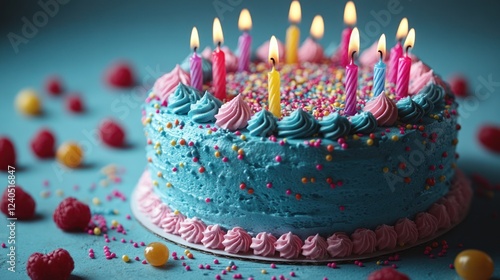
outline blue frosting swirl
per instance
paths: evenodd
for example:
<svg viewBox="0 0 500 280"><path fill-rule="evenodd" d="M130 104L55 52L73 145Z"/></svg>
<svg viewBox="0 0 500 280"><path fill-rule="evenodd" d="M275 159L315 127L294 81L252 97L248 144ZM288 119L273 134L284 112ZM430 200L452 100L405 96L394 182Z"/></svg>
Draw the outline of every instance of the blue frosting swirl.
<svg viewBox="0 0 500 280"><path fill-rule="evenodd" d="M319 123L315 120L313 116L306 112L301 109L298 109L290 115L284 118L278 122L278 135L281 137L287 137L293 139L297 139L311 137L319 131Z"/></svg>
<svg viewBox="0 0 500 280"><path fill-rule="evenodd" d="M351 128L351 125L349 121L346 117L342 116L337 113L332 113L319 122L321 127L320 126L320 131L324 136L326 138L333 140L335 140L348 134Z"/></svg>
<svg viewBox="0 0 500 280"><path fill-rule="evenodd" d="M355 115L355 116L351 117L351 128L350 133L353 134L358 133L367 134L373 132L377 127L377 123L376 119L371 112L366 111Z"/></svg>
<svg viewBox="0 0 500 280"><path fill-rule="evenodd" d="M172 94L168 97L168 105L167 110L175 114L186 115L190 110L190 105L196 103L200 98L200 93L195 89L187 86L181 83L179 83Z"/></svg>
<svg viewBox="0 0 500 280"><path fill-rule="evenodd" d="M211 82L212 78L212 63L208 60L202 57L202 65L203 79L203 83ZM193 54L189 54L183 61L181 64L181 68L187 72L189 73L190 71L190 59L192 55Z"/></svg>
<svg viewBox="0 0 500 280"><path fill-rule="evenodd" d="M420 94L424 95L436 106L437 106L443 103L444 93L445 95L445 90L439 85L434 83L430 83L422 89L419 93Z"/></svg>
<svg viewBox="0 0 500 280"><path fill-rule="evenodd" d="M258 112L249 120L247 129L250 131L250 135L263 137L272 135L277 129L277 121L274 115L268 111L264 109Z"/></svg>
<svg viewBox="0 0 500 280"><path fill-rule="evenodd" d="M421 106L424 112L424 115L431 113L434 108L434 104L428 97L423 94L418 94L413 97L413 99L416 103Z"/></svg>
<svg viewBox="0 0 500 280"><path fill-rule="evenodd" d="M222 102L216 98L207 91L206 91L201 99L194 104L190 104L190 110L187 115L196 123L204 123L211 122L215 121L215 116L222 105Z"/></svg>
<svg viewBox="0 0 500 280"><path fill-rule="evenodd" d="M424 113L424 109L418 104L414 101L408 96L408 97L402 99L397 102L396 105L398 109L398 113L400 120L404 123L415 123L421 119L423 117Z"/></svg>

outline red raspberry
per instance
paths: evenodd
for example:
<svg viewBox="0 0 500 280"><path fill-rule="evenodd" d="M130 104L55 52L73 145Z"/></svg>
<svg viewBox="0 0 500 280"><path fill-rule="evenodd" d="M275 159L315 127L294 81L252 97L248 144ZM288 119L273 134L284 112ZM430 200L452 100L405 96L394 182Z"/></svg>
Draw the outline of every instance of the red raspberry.
<svg viewBox="0 0 500 280"><path fill-rule="evenodd" d="M113 65L107 70L106 81L107 79L108 84L114 87L123 88L130 87L134 85L134 79L132 71L131 66L124 62L120 62Z"/></svg>
<svg viewBox="0 0 500 280"><path fill-rule="evenodd" d="M500 153L500 127L495 126L487 124L481 127L478 133L478 138L481 144L486 148L491 151L496 153Z"/></svg>
<svg viewBox="0 0 500 280"><path fill-rule="evenodd" d="M79 94L72 94L66 98L66 106L67 110L73 113L79 113L84 111L84 107L83 102Z"/></svg>
<svg viewBox="0 0 500 280"><path fill-rule="evenodd" d="M72 197L70 197L63 200L57 207L53 214L53 218L58 227L65 231L82 231L86 228L88 224L91 219L91 214L89 206L83 203Z"/></svg>
<svg viewBox="0 0 500 280"><path fill-rule="evenodd" d="M16 155L14 146L12 142L9 138L4 137L0 137L0 169L3 171L8 171L8 166L10 166L15 167L16 163Z"/></svg>
<svg viewBox="0 0 500 280"><path fill-rule="evenodd" d="M100 135L102 141L109 146L114 147L121 147L124 145L125 139L125 133L122 127L116 122L110 119L107 119L103 121L99 127L99 131Z"/></svg>
<svg viewBox="0 0 500 280"><path fill-rule="evenodd" d="M69 253L66 249L59 248L50 253L45 255L37 252L32 254L29 258L27 262L26 268L28 276L33 280L64 280L69 278L74 268L74 263L73 259Z"/></svg>
<svg viewBox="0 0 500 280"><path fill-rule="evenodd" d="M15 217L21 220L27 220L33 218L35 213L35 208L36 204L34 200L30 194L26 192L19 186L9 188L8 186L4 191L0 203L0 209L7 217L11 218ZM9 211L9 204L15 204L15 210Z"/></svg>
<svg viewBox="0 0 500 280"><path fill-rule="evenodd" d="M373 272L368 276L368 280L409 280L410 278L404 274L403 274L399 272L393 268L389 267L387 267Z"/></svg>
<svg viewBox="0 0 500 280"><path fill-rule="evenodd" d="M33 152L37 157L42 158L50 158L54 157L55 153L55 138L53 134L50 130L46 129L42 129L37 133L31 141L31 147Z"/></svg>
<svg viewBox="0 0 500 280"><path fill-rule="evenodd" d="M451 88L452 91L456 96L461 97L465 97L468 95L469 89L468 83L466 78L460 74L456 74L458 75L453 76L449 81Z"/></svg>
<svg viewBox="0 0 500 280"><path fill-rule="evenodd" d="M52 76L54 77L49 77L46 82L46 89L49 94L54 96L59 95L63 92L63 89L61 81L59 78L60 77Z"/></svg>

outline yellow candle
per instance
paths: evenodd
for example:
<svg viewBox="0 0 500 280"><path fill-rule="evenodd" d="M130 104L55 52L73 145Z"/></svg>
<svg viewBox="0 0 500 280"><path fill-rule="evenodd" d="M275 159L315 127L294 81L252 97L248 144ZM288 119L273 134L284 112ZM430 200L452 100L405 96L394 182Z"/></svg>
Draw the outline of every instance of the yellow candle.
<svg viewBox="0 0 500 280"><path fill-rule="evenodd" d="M282 117L281 116L280 91L280 75L278 71L276 71L275 66L279 61L278 45L275 36L272 36L270 41L269 50L269 60L272 65L272 70L268 74L268 91L269 95L268 100L269 110L272 114L278 118Z"/></svg>
<svg viewBox="0 0 500 280"><path fill-rule="evenodd" d="M290 64L298 62L298 51L300 36L300 31L297 25L301 20L301 9L300 4L298 0L293 0L290 6L289 15L289 19L291 26L287 29L286 40L286 63Z"/></svg>

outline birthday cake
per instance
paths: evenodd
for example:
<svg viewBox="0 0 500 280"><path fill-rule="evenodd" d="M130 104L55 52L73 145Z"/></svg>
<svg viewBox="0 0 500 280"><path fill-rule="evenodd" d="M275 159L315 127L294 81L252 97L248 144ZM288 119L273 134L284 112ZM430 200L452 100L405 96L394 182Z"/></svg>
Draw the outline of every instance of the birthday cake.
<svg viewBox="0 0 500 280"><path fill-rule="evenodd" d="M269 42L256 52L259 59L246 66L248 70L238 71L238 57L226 48L218 49L213 53L205 51L200 65L204 75L195 78L179 65L157 80L143 107L143 121L147 142L147 167L134 193L133 208L138 219L150 229L166 238L187 246L216 253L259 259L312 260L363 258L407 248L428 240L447 231L460 222L467 212L471 196L470 184L456 167L457 134L460 126L457 122L457 104L448 86L425 64L414 56L410 59L407 92L402 95L398 84L384 83L382 92L376 92L372 63L378 55L377 51L362 56L353 96L349 94L349 72L338 60L326 58L318 44L309 38L298 51L300 62L292 64L275 65L280 74L278 113L272 107L270 66L262 50L268 48ZM225 52L225 91L216 85L216 52ZM284 47L278 43L279 55L283 55Z"/></svg>

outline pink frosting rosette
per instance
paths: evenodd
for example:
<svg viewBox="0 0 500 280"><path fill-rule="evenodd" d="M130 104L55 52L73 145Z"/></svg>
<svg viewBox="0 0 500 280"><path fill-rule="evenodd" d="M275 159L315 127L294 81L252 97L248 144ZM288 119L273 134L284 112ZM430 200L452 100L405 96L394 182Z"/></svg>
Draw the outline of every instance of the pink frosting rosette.
<svg viewBox="0 0 500 280"><path fill-rule="evenodd" d="M227 232L224 236L224 241L221 243L225 246L224 251L235 254L239 252L243 252L244 253L248 251L252 242L252 238L243 228L239 227L235 227Z"/></svg>
<svg viewBox="0 0 500 280"><path fill-rule="evenodd" d="M330 256L335 258L336 257L340 257L340 258L349 256L352 252L353 246L353 244L349 236L344 233L334 233L333 235L327 238L327 243L328 245L327 250Z"/></svg>
<svg viewBox="0 0 500 280"><path fill-rule="evenodd" d="M438 229L445 229L449 227L450 227L451 223L450 218L447 211L445 206L441 204L435 203L430 207L428 211L430 214L434 216L437 220Z"/></svg>
<svg viewBox="0 0 500 280"><path fill-rule="evenodd" d="M301 251L301 250L303 243L301 239L297 236L293 234L290 232L287 233L282 235L275 243L275 249L280 253L280 257L288 259L293 259L298 257Z"/></svg>
<svg viewBox="0 0 500 280"><path fill-rule="evenodd" d="M201 242L205 247L213 249L223 249L224 247L222 243L224 241L224 237L225 233L224 232L220 227L219 225L209 225L203 232L203 237L201 241Z"/></svg>
<svg viewBox="0 0 500 280"><path fill-rule="evenodd" d="M381 225L376 228L375 232L377 239L377 248L380 250L391 250L395 248L397 244L397 234L393 226L385 225L386 224L382 225Z"/></svg>
<svg viewBox="0 0 500 280"><path fill-rule="evenodd" d="M141 200L139 202L139 209L149 217L150 217L151 213L161 202L156 195L155 195L151 192L147 195L143 196Z"/></svg>
<svg viewBox="0 0 500 280"><path fill-rule="evenodd" d="M418 230L416 224L412 221L407 218L403 218L399 220L398 220L395 226L395 230L398 236L398 243L402 248L402 246L414 244L418 239Z"/></svg>
<svg viewBox="0 0 500 280"><path fill-rule="evenodd" d="M377 121L378 126L389 126L393 125L396 121L398 116L398 110L395 103L388 97L383 93L366 103L365 107L362 109L365 111L371 112Z"/></svg>
<svg viewBox="0 0 500 280"><path fill-rule="evenodd" d="M178 63L174 69L170 72L157 79L153 87L153 93L158 97L159 97L162 102L167 102L168 98L174 91L178 84L181 83L185 85L190 86L191 82L189 74L181 68L181 67Z"/></svg>
<svg viewBox="0 0 500 280"><path fill-rule="evenodd" d="M328 252L327 249L328 245L324 238L323 238L317 234L314 236L310 236L304 241L304 245L302 247L302 255L303 255L308 259L322 259L328 256Z"/></svg>
<svg viewBox="0 0 500 280"><path fill-rule="evenodd" d="M415 220L415 224L416 224L419 236L419 239L423 239L431 236L437 231L438 227L438 220L432 215L426 212L424 212L416 215Z"/></svg>
<svg viewBox="0 0 500 280"><path fill-rule="evenodd" d="M179 231L181 226L181 223L184 222L185 218L186 217L179 213L175 214L176 213L169 213L162 222L161 226L165 232L170 233L177 235L180 235Z"/></svg>
<svg viewBox="0 0 500 280"><path fill-rule="evenodd" d="M211 62L212 60L212 51L210 47L208 46L206 46L201 53L202 58L203 58Z"/></svg>
<svg viewBox="0 0 500 280"><path fill-rule="evenodd" d="M196 218L186 219L182 222L180 224L179 234L180 234L182 238L188 242L196 244L200 243L203 238L203 233L206 228L205 224L201 221L195 217Z"/></svg>
<svg viewBox="0 0 500 280"><path fill-rule="evenodd" d="M375 232L364 228L360 228L351 233L351 237L353 244L353 253L357 255L367 254L375 252L377 241Z"/></svg>
<svg viewBox="0 0 500 280"><path fill-rule="evenodd" d="M166 204L162 203L161 203L151 212L150 217L151 222L156 225L161 227L161 225L164 220L171 211L170 210Z"/></svg>
<svg viewBox="0 0 500 280"><path fill-rule="evenodd" d="M255 256L256 255L265 256L271 256L275 254L275 249L274 245L277 240L272 234L264 232L260 232L256 237L252 238L252 243L250 246L254 251Z"/></svg>
<svg viewBox="0 0 500 280"><path fill-rule="evenodd" d="M264 42L257 50L256 54L258 59L263 62L267 62L268 61L269 51L269 43L270 45L269 39L268 41ZM277 39L279 58L280 61L284 61L285 55L285 48L283 44L280 40Z"/></svg>
<svg viewBox="0 0 500 280"><path fill-rule="evenodd" d="M454 224L458 222L460 218L460 213L459 209L460 207L457 202L455 198L450 196L446 198L442 198L439 203L443 204L446 208L448 214L450 218L451 223Z"/></svg>
<svg viewBox="0 0 500 280"><path fill-rule="evenodd" d="M413 94L417 94L418 93L426 86L431 83L436 83L434 76L433 69L429 71L424 73L420 76L414 80L412 80L409 86L409 93Z"/></svg>
<svg viewBox="0 0 500 280"><path fill-rule="evenodd" d="M220 127L227 130L234 131L246 127L251 116L251 110L247 103L243 99L240 94L230 101L222 105L218 112L215 116L216 120L215 124Z"/></svg>
<svg viewBox="0 0 500 280"><path fill-rule="evenodd" d="M299 62L305 62L318 63L322 62L324 58L324 54L323 49L320 44L319 44L314 40L310 37L308 37L300 47L298 51L298 56Z"/></svg>

